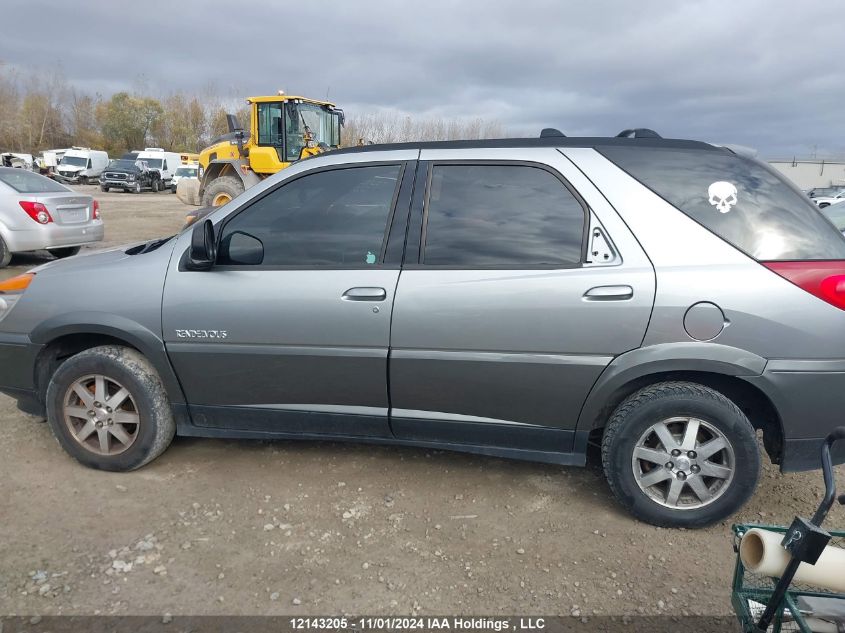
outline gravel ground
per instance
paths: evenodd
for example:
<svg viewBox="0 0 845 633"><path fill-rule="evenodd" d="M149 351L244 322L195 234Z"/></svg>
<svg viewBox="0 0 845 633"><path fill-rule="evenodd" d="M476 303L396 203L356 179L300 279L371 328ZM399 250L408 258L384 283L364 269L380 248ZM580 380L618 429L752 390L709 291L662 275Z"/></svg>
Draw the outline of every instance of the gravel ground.
<svg viewBox="0 0 845 633"><path fill-rule="evenodd" d="M425 614L542 613L580 616L638 614L728 614L733 555L730 521L699 531L658 529L632 520L614 503L594 457L584 470L425 450L304 442L264 442L179 439L159 460L132 474L112 474L85 469L64 455L45 424L16 410L13 401L0 395L0 518L0 615L109 614L315 614L322 613ZM108 245L166 235L180 228L186 208L170 194L102 194L93 187L78 187L100 198ZM767 465L757 494L735 521L785 524L797 513L810 515L822 494L819 472L786 475ZM0 275L5 278L51 258L46 254L16 258ZM836 505L828 526L845 527L845 511Z"/></svg>

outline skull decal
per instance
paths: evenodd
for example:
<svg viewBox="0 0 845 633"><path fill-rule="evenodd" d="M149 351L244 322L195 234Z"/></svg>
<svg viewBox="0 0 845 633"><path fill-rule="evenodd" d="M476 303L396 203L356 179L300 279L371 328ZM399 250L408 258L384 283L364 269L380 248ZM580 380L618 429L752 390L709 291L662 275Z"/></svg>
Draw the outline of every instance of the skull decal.
<svg viewBox="0 0 845 633"><path fill-rule="evenodd" d="M715 181L708 188L709 201L711 205L715 206L718 211L722 213L726 213L730 211L733 206L737 203L737 188L732 183L724 181Z"/></svg>

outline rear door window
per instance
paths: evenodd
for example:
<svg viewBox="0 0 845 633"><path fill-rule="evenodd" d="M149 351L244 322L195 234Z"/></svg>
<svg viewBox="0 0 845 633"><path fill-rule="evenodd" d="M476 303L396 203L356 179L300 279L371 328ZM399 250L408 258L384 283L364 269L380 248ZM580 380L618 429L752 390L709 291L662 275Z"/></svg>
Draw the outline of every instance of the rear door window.
<svg viewBox="0 0 845 633"><path fill-rule="evenodd" d="M739 156L727 150L700 151L659 148L610 147L599 150L610 160L695 221L748 255L760 261L845 259L845 239L804 194L767 165L755 160Z"/></svg>
<svg viewBox="0 0 845 633"><path fill-rule="evenodd" d="M426 213L423 256L423 264L456 267L567 267L580 265L586 213L580 202L558 177L543 168L521 165L480 165L436 164L432 170Z"/></svg>

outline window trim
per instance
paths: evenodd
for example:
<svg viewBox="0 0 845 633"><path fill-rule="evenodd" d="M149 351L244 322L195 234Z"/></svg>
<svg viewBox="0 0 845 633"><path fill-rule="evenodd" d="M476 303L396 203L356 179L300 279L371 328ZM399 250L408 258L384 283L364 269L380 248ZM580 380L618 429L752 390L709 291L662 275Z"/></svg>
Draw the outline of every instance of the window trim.
<svg viewBox="0 0 845 633"><path fill-rule="evenodd" d="M498 159L459 159L447 160L432 160L429 165L425 183L425 193L423 203L418 261L404 265L405 268L420 270L562 270L581 268L585 265L589 244L589 221L591 209L584 199L562 174L547 164L533 161ZM432 178L434 169L438 166L455 166L515 166L537 168L547 172L556 178L573 197L580 206L583 214L583 222L580 261L569 264L526 264L522 265L506 264L475 265L439 264L428 264L424 262Z"/></svg>
<svg viewBox="0 0 845 633"><path fill-rule="evenodd" d="M216 241L218 246L229 222L261 200L289 184L308 176L323 172L366 167L392 166L399 167L397 182L391 200L378 259L375 264L316 264L294 265L243 265L215 263L212 269L239 271L260 270L364 270L383 269L399 269L399 263L386 264L384 261L390 232L393 223L400 191L407 169L407 161L375 161L371 162L359 162L328 165L303 172L281 182L252 199L222 219L216 232Z"/></svg>

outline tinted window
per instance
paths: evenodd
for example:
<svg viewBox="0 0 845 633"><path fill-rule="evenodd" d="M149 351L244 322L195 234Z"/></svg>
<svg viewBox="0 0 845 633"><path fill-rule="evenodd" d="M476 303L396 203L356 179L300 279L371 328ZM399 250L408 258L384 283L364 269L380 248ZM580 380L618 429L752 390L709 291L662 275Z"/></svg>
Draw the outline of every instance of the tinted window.
<svg viewBox="0 0 845 633"><path fill-rule="evenodd" d="M726 151L698 151L652 148L625 148L602 148L607 157L673 205L714 233L755 259L762 260L845 259L845 239L822 216L810 200L767 165Z"/></svg>
<svg viewBox="0 0 845 633"><path fill-rule="evenodd" d="M219 261L224 264L240 264L234 253L229 254L229 243L236 232L256 237L263 243L264 253L263 264L274 266L363 266L376 264L381 250L390 211L400 175L400 165L353 168L319 172L296 179L255 202L225 225L221 241Z"/></svg>
<svg viewBox="0 0 845 633"><path fill-rule="evenodd" d="M67 192L71 190L54 181L24 169L16 168L9 168L5 169L0 169L0 181L11 187L15 190L20 193L61 192Z"/></svg>
<svg viewBox="0 0 845 633"><path fill-rule="evenodd" d="M584 224L584 211L579 202L556 176L540 168L510 165L434 165L428 202L423 263L431 265L490 266L571 265L580 262Z"/></svg>

